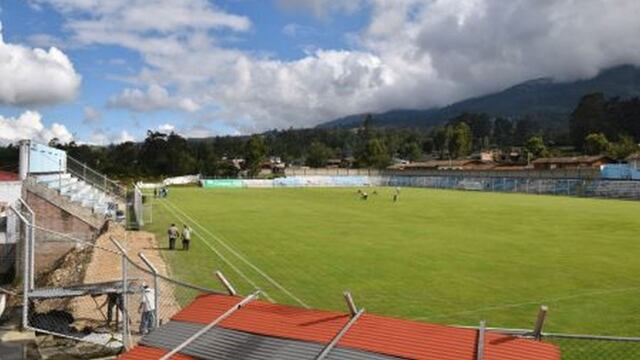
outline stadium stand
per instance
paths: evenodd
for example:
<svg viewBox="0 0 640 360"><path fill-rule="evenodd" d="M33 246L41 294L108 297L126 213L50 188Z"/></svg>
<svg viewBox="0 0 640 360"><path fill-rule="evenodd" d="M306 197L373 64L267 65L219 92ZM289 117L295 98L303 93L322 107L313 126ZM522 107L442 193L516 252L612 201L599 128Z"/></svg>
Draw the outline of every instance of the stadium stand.
<svg viewBox="0 0 640 360"><path fill-rule="evenodd" d="M560 360L560 351L555 345L493 332L475 330L403 320L358 312L361 316L337 312L306 309L282 305L256 300L239 309L214 327L195 337L198 332L230 310L235 309L241 297L214 294L200 296L165 324L143 337L137 346L120 356L120 360L161 359L182 345L179 351L172 359L365 359L375 360L398 359L467 360L481 359L488 360ZM187 338L193 341L186 344Z"/></svg>
<svg viewBox="0 0 640 360"><path fill-rule="evenodd" d="M113 199L101 190L73 176L69 173L63 173L61 174L47 174L34 176L37 182L59 192L61 195L69 197L71 201L78 203L84 207L92 209L94 213L105 215L109 215L112 210L109 205L116 202Z"/></svg>

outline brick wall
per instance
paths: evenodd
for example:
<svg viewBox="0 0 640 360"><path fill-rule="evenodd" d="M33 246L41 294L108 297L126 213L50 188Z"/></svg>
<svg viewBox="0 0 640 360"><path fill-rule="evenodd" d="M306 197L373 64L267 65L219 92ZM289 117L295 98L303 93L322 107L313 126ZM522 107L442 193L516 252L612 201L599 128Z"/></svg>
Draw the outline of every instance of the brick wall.
<svg viewBox="0 0 640 360"><path fill-rule="evenodd" d="M48 200L37 194L28 190L23 193L25 200L34 211L36 215L36 225L60 233L65 234L76 239L88 241L94 241L97 236L100 229L65 210L60 206L49 199ZM37 275L50 270L55 263L68 252L78 245L78 244L65 237L49 232L37 229L35 236L36 240L35 261L36 266L35 271ZM58 200L65 201L62 197Z"/></svg>

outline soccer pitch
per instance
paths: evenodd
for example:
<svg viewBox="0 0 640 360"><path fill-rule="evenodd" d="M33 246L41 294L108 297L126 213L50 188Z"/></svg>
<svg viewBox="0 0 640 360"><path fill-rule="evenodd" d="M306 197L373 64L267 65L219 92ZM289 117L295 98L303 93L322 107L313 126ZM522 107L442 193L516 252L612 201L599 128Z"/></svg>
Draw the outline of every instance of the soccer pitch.
<svg viewBox="0 0 640 360"><path fill-rule="evenodd" d="M156 234L161 247L167 247L166 229L173 221L181 228L185 220L194 231L190 251L162 251L175 277L198 284L219 287L213 275L215 269L221 269L241 293L248 293L258 285L272 300L293 305L303 303L315 308L346 310L341 291L350 290L358 305L370 312L435 323L473 325L482 320L495 327L532 328L539 305L546 304L550 308L544 331L624 335L637 335L640 331L640 202L512 194L506 194L402 188L399 203L392 202L393 188L368 188L369 200L361 200L355 188L273 189L212 189L171 187L168 199L153 200L153 223L144 228Z"/></svg>

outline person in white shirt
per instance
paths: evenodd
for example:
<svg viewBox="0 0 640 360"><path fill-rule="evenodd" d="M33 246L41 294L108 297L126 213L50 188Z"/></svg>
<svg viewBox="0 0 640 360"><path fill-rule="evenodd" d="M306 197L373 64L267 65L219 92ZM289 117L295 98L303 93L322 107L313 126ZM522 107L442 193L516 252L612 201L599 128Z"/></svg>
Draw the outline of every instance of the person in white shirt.
<svg viewBox="0 0 640 360"><path fill-rule="evenodd" d="M140 334L145 335L147 334L154 328L155 324L156 309L155 308L155 294L153 289L149 288L147 284L143 284L143 288L140 305L139 306L138 312L141 313L140 330Z"/></svg>
<svg viewBox="0 0 640 360"><path fill-rule="evenodd" d="M188 251L191 238L191 230L185 223L183 228L182 235L182 242L183 250Z"/></svg>

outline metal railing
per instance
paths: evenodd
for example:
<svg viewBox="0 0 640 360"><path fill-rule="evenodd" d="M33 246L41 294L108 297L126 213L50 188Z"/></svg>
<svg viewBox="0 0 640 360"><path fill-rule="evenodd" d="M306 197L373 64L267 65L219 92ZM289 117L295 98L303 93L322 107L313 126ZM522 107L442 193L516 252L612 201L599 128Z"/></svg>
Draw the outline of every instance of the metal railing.
<svg viewBox="0 0 640 360"><path fill-rule="evenodd" d="M604 336L597 335L542 332L535 334L535 330L487 327L484 331L499 333L509 335L520 338L533 339L553 344L559 347L562 360L625 360L640 359L640 337ZM481 327L475 326L459 326L463 328L478 329Z"/></svg>
<svg viewBox="0 0 640 360"><path fill-rule="evenodd" d="M110 179L105 175L91 168L85 164L67 155L67 171L76 177L102 191L107 194L115 196L125 200L127 192L125 187Z"/></svg>

